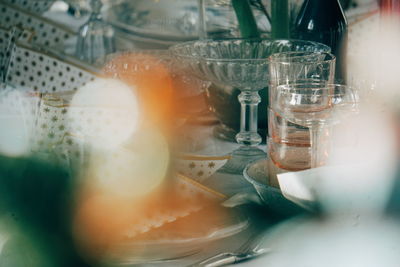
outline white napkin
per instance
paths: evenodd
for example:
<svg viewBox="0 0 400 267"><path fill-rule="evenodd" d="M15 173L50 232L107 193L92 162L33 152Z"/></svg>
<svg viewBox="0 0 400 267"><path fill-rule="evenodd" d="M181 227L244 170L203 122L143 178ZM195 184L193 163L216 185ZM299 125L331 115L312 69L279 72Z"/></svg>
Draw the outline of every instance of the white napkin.
<svg viewBox="0 0 400 267"><path fill-rule="evenodd" d="M1 85L2 89L0 92L0 123L1 127L0 136L0 152L9 156L25 156L30 153L30 140L32 136L32 131L35 120L39 98L33 94L26 93L21 90L12 88L13 87Z"/></svg>
<svg viewBox="0 0 400 267"><path fill-rule="evenodd" d="M279 174L277 176L282 193L284 197L298 205L306 209L310 210L316 201L316 195L315 193L318 181L318 178L320 173L319 169L310 169L303 171L295 172L291 172Z"/></svg>
<svg viewBox="0 0 400 267"><path fill-rule="evenodd" d="M291 172L278 175L278 180L284 197L302 207L308 209L312 209L317 204L321 206L325 211L331 214L343 214L382 213L390 196L392 184L390 175L386 180L382 176L361 175L366 168L365 164L341 164L343 165L328 166L296 172Z"/></svg>

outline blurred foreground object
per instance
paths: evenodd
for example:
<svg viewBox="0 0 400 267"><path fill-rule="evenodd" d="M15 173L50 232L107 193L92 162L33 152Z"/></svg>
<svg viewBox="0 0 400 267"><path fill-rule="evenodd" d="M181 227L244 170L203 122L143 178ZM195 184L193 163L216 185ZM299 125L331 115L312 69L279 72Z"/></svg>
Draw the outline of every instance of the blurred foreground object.
<svg viewBox="0 0 400 267"><path fill-rule="evenodd" d="M380 107L375 105L365 105L359 107L359 113L345 118L342 123L333 128L331 139L331 147L327 163L327 168L320 168L319 173L321 182L317 182L317 195L321 202L323 208L328 212L335 215L340 214L366 216L373 217L384 213L396 176L398 157L395 128L390 113L381 112ZM375 125L372 129L371 124Z"/></svg>
<svg viewBox="0 0 400 267"><path fill-rule="evenodd" d="M371 19L364 27L359 29L357 35L353 36L352 44L357 45L357 49L352 49L348 63L349 82L353 84L360 89L360 95L366 100L376 103L381 103L384 109L393 111L398 110L400 97L398 88L400 81L397 69L397 64L400 60L400 34L399 30L400 24L400 17L395 10L389 11L382 9L379 19Z"/></svg>
<svg viewBox="0 0 400 267"><path fill-rule="evenodd" d="M96 148L102 148L107 149L119 147L122 144L129 141L134 133L138 130L141 116L142 116L134 89L122 82L116 79L105 78L99 78L89 82L80 88L73 94L68 107L64 107L67 116L69 129L71 133L82 137L91 145Z"/></svg>
<svg viewBox="0 0 400 267"><path fill-rule="evenodd" d="M381 11L384 15L392 14L396 14L399 15L400 13L400 1L396 0L379 0L379 3Z"/></svg>
<svg viewBox="0 0 400 267"><path fill-rule="evenodd" d="M264 241L264 246L272 248L270 257L254 262L255 266L263 266L269 263L275 266L292 266L300 262L304 266L316 267L321 266L343 266L347 267L360 266L398 266L400 247L399 221L389 218L386 213L386 208L398 169L398 142L395 129L397 121L393 120L393 110L384 112L379 104L364 103L360 106L358 114L353 114L345 119L331 131L331 148L326 166L309 170L278 175L280 184L285 196L292 200L309 201L318 201L321 209L320 216L311 218L299 218L282 224L272 231Z"/></svg>
<svg viewBox="0 0 400 267"><path fill-rule="evenodd" d="M220 202L226 197L201 185L189 178L180 175L170 177L166 183L147 194L135 197L121 196L110 191L106 192L93 191L90 187L83 191L79 199L74 222L74 234L80 248L88 258L95 262L105 262L138 264L156 260L166 260L197 252L212 241L235 234L248 227L246 216L241 216L233 210L228 210L220 206Z"/></svg>
<svg viewBox="0 0 400 267"><path fill-rule="evenodd" d="M318 267L322 266L331 267L353 267L357 266L370 267L382 266L389 267L397 267L400 251L400 234L398 222L388 219L376 219L366 220L356 216L354 217L349 217L348 220L323 220L316 218L301 218L293 219L279 225L268 233L262 242L261 247L269 248L271 253L267 256L248 263L248 267L269 266L281 267L294 266L299 266Z"/></svg>
<svg viewBox="0 0 400 267"><path fill-rule="evenodd" d="M174 92L172 77L167 65L162 59L162 57L138 52L139 53L123 53L112 56L103 69L104 76L119 79L134 88L136 94L141 105L142 111L145 115L148 122L157 124L161 129L165 130L170 128L172 123L174 107L172 103L173 99L173 90Z"/></svg>
<svg viewBox="0 0 400 267"><path fill-rule="evenodd" d="M87 266L77 252L69 229L71 220L70 211L70 205L72 198L73 181L64 170L58 167L32 159L22 158L7 158L0 155L0 215L2 219L0 223L1 235L8 234L8 240L5 244L0 254L0 265L8 267L17 266L41 267L46 266L63 266L67 267L74 266ZM5 232L3 227L8 213L13 216L13 220Z"/></svg>

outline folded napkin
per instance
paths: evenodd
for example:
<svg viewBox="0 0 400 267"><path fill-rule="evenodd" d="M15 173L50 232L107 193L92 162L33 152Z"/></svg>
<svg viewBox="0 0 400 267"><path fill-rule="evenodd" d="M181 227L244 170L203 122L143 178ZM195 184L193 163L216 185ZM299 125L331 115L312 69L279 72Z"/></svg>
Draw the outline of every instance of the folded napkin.
<svg viewBox="0 0 400 267"><path fill-rule="evenodd" d="M308 209L312 209L317 199L315 193L319 175L319 169L310 169L304 171L283 173L277 175L281 191L284 197L298 205L304 208Z"/></svg>
<svg viewBox="0 0 400 267"><path fill-rule="evenodd" d="M281 190L284 197L300 206L310 210L320 206L326 212L333 214L349 214L372 213L379 213L383 212L391 192L392 184L391 179L384 179L378 176L374 177L362 176L359 175L365 167L364 164L342 164L344 165L328 166L303 171L278 174L278 179Z"/></svg>
<svg viewBox="0 0 400 267"><path fill-rule="evenodd" d="M30 150L30 145L37 107L39 102L39 98L37 95L23 92L14 89L9 86L4 85L0 85L0 125L2 125L0 133L0 153L1 153L11 156L25 156L29 154Z"/></svg>

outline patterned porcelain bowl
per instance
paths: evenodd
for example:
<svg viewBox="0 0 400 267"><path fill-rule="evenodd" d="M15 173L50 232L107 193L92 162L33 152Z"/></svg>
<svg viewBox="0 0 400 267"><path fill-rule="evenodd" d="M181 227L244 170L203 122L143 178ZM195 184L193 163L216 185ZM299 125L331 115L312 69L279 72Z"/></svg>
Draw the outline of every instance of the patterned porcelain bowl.
<svg viewBox="0 0 400 267"><path fill-rule="evenodd" d="M224 166L231 157L232 156L207 156L187 155L183 155L178 158L177 162L177 166L178 172L193 179L198 182L202 182L213 175L217 171Z"/></svg>

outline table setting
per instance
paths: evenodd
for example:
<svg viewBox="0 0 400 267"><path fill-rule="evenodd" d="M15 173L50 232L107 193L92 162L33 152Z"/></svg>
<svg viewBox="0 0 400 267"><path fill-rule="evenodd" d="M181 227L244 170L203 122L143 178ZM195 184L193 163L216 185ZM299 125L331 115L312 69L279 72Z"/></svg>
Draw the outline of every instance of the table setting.
<svg viewBox="0 0 400 267"><path fill-rule="evenodd" d="M77 266L119 267L124 266L347 266L397 266L400 244L398 191L400 134L397 62L400 58L400 3L396 0L139 0L48 0L42 1L0 0L0 221L0 266Z"/></svg>

